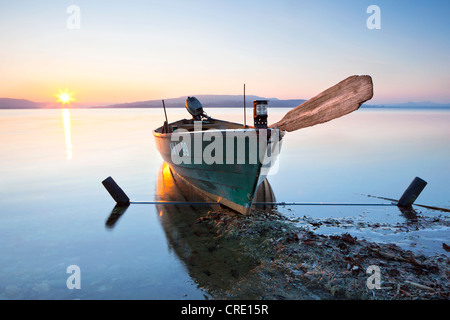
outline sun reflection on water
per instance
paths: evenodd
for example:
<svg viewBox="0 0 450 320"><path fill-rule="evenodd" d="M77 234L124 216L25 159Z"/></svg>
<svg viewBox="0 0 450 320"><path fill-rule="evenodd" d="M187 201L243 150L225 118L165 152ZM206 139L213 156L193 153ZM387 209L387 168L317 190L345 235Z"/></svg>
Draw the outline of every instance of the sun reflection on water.
<svg viewBox="0 0 450 320"><path fill-rule="evenodd" d="M62 112L63 119L65 138L67 160L73 159L72 158L73 154L72 150L71 135L71 128L70 111L67 109L63 109L63 114Z"/></svg>

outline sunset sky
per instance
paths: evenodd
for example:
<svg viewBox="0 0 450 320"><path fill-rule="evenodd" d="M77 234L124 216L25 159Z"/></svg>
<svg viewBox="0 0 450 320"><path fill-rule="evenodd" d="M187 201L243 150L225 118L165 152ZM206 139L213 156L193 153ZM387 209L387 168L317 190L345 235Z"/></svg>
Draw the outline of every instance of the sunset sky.
<svg viewBox="0 0 450 320"><path fill-rule="evenodd" d="M108 1L94 0L17 1L0 1L0 98L21 98L39 102L56 101L55 94L66 88L73 93L77 104L119 103L202 94L241 94L245 82L248 94L285 99L308 99L348 76L355 74L368 74L373 77L375 94L371 103L398 103L412 101L450 102L450 1L383 1L379 0L281 1L246 0L208 1ZM371 14L366 12L369 5L377 5L381 11L381 29L370 30L366 23ZM80 8L79 28L70 29L67 24L72 15L65 11L71 4Z"/></svg>

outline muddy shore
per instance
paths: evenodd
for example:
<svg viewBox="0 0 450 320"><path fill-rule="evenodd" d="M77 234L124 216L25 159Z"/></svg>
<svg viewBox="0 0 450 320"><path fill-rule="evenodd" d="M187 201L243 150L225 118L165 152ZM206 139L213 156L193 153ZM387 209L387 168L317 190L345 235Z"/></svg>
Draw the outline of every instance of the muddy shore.
<svg viewBox="0 0 450 320"><path fill-rule="evenodd" d="M327 236L314 233L307 228L300 227L281 214L275 211L267 212L254 211L246 216L234 214L227 210L210 211L197 220L196 224L206 227L218 243L225 243L235 242L240 253L253 263L251 270L243 275L236 270L229 270L235 279L228 289L210 293L210 298L225 299L261 299L269 300L312 299L421 300L450 299L449 268L449 258L443 254L432 257L421 255L402 249L394 244L380 244L358 239L347 233Z"/></svg>

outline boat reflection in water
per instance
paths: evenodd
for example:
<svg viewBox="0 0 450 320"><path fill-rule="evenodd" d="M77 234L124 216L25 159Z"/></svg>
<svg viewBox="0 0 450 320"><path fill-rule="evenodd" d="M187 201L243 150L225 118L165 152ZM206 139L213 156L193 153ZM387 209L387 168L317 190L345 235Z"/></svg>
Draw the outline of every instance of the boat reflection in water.
<svg viewBox="0 0 450 320"><path fill-rule="evenodd" d="M208 219L208 212L219 210L228 214L239 214L223 206L219 204L194 204L190 205L164 204L156 205L160 220L167 237L169 246L185 265L191 277L197 285L205 290L214 297L218 297L234 283L247 274L258 265L257 261L247 255L239 243L239 239L231 240L225 240L217 236L216 224L202 223L202 219ZM156 190L156 200L161 201L190 202L210 202L213 201L197 191L173 171L168 164L164 162L158 175ZM266 179L256 194L255 202L275 202L274 195L269 184ZM263 209L258 206L258 210Z"/></svg>

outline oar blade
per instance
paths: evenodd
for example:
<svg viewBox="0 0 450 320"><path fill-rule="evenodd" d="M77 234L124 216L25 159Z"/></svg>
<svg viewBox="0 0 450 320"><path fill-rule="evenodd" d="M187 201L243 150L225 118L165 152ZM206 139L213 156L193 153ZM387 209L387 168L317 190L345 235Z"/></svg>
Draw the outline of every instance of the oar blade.
<svg viewBox="0 0 450 320"><path fill-rule="evenodd" d="M275 127L281 130L289 132L323 123L343 116L356 110L365 102L369 100L373 97L373 86L372 79L369 75L356 76L351 76L326 90L293 109L288 112L280 121L270 126L273 128Z"/></svg>

